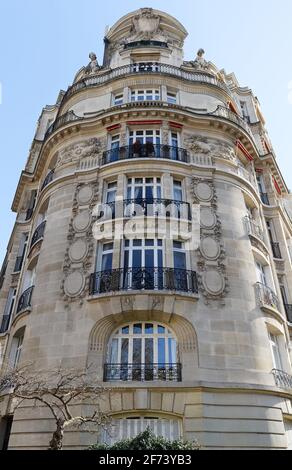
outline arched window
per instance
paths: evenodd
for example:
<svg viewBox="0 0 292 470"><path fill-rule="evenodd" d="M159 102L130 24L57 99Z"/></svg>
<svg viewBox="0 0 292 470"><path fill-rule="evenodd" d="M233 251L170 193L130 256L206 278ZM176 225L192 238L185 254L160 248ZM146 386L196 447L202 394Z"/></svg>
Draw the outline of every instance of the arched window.
<svg viewBox="0 0 292 470"><path fill-rule="evenodd" d="M155 322L138 322L123 326L115 332L110 341L108 353L108 362L105 366L105 381L152 381L156 380L171 381L181 381L181 367L178 363L177 345L177 341L172 331L167 327Z"/></svg>
<svg viewBox="0 0 292 470"><path fill-rule="evenodd" d="M110 427L103 432L102 441L109 445L113 445L115 442L126 439L131 439L144 431L148 428L150 428L156 436L161 436L169 440L173 441L181 438L182 435L181 430L181 421L177 418L161 416L157 416L153 415L137 416L135 415L113 419Z"/></svg>

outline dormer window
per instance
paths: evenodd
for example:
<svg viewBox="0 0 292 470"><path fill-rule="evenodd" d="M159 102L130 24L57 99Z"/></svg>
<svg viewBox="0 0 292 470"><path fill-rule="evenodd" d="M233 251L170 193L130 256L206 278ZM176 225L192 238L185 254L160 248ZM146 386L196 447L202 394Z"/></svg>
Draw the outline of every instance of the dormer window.
<svg viewBox="0 0 292 470"><path fill-rule="evenodd" d="M177 102L177 94L174 92L169 92L168 90L167 95L167 102L170 104L176 104Z"/></svg>
<svg viewBox="0 0 292 470"><path fill-rule="evenodd" d="M157 89L146 89L141 90L132 90L131 95L131 101L134 102L141 101L139 102L146 101L159 101L160 99L160 91Z"/></svg>
<svg viewBox="0 0 292 470"><path fill-rule="evenodd" d="M114 105L117 106L123 104L123 93L119 93L115 95L114 98Z"/></svg>

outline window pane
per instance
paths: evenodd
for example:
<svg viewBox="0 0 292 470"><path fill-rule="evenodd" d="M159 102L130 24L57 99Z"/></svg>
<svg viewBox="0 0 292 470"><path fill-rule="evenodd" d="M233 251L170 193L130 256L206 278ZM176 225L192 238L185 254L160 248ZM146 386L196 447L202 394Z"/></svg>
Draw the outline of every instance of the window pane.
<svg viewBox="0 0 292 470"><path fill-rule="evenodd" d="M161 334L165 334L165 327L164 327L160 325L158 327L158 333Z"/></svg>
<svg viewBox="0 0 292 470"><path fill-rule="evenodd" d="M145 324L145 334L153 334L153 324Z"/></svg>
<svg viewBox="0 0 292 470"><path fill-rule="evenodd" d="M134 334L142 334L142 324L135 324L134 327Z"/></svg>
<svg viewBox="0 0 292 470"><path fill-rule="evenodd" d="M139 250L133 250L133 256L132 267L135 268L139 268L141 267L142 259L142 252Z"/></svg>
<svg viewBox="0 0 292 470"><path fill-rule="evenodd" d="M122 334L129 334L129 326L125 326L127 327L123 327L122 330Z"/></svg>
<svg viewBox="0 0 292 470"><path fill-rule="evenodd" d="M112 341L110 355L110 363L113 364L117 364L118 362L118 339L113 339Z"/></svg>
<svg viewBox="0 0 292 470"><path fill-rule="evenodd" d="M128 339L124 338L122 338L121 356L121 363L124 364L128 364L128 349L129 343Z"/></svg>
<svg viewBox="0 0 292 470"><path fill-rule="evenodd" d="M151 338L146 338L145 341L145 364L153 364L154 360L153 340L152 338Z"/></svg>
<svg viewBox="0 0 292 470"><path fill-rule="evenodd" d="M163 338L159 338L158 341L158 363L161 364L165 364L165 339Z"/></svg>
<svg viewBox="0 0 292 470"><path fill-rule="evenodd" d="M142 344L142 340L139 338L134 338L133 341L133 364L141 364L142 360L142 350L141 348Z"/></svg>

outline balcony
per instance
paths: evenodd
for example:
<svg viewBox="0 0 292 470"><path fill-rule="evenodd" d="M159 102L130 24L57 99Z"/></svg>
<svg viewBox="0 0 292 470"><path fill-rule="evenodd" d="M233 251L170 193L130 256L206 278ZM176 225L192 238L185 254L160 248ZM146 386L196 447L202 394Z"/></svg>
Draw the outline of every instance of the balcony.
<svg viewBox="0 0 292 470"><path fill-rule="evenodd" d="M275 382L277 386L283 388L288 389L292 389L292 376L285 372L280 370L274 369L272 372L274 376Z"/></svg>
<svg viewBox="0 0 292 470"><path fill-rule="evenodd" d="M271 242L272 251L273 253L273 257L276 259L282 259L282 257L280 248L280 244L279 243Z"/></svg>
<svg viewBox="0 0 292 470"><path fill-rule="evenodd" d="M144 268L138 268L116 269L98 272L91 275L90 284L90 295L105 294L113 292L146 291L146 290L155 291L172 291L193 294L198 294L198 285L196 272L181 269L165 268L159 268L148 267Z"/></svg>
<svg viewBox="0 0 292 470"><path fill-rule="evenodd" d="M93 87L97 87L103 84L105 84L119 78L126 77L138 74L161 74L166 75L180 79L186 80L193 83L204 84L218 88L225 91L230 97L232 96L231 92L226 84L215 76L207 72L189 71L183 69L172 65L153 62L148 62L146 63L136 63L123 66L115 69L109 70L94 76L85 78L77 82L70 87L68 89L63 99L63 103L74 94L80 91Z"/></svg>
<svg viewBox="0 0 292 470"><path fill-rule="evenodd" d="M24 291L21 296L19 300L16 312L16 314L18 314L23 311L31 307L31 302L34 286L31 286L31 287Z"/></svg>
<svg viewBox="0 0 292 470"><path fill-rule="evenodd" d="M53 181L54 175L54 170L51 170L46 177L41 187L41 190L42 192L44 188Z"/></svg>
<svg viewBox="0 0 292 470"><path fill-rule="evenodd" d="M125 218L140 217L171 217L179 219L191 221L192 219L191 207L189 203L169 199L145 198L135 199L127 199L122 202L122 214L120 210L121 204L116 201L108 203L104 203L98 218L109 218L114 219L121 216Z"/></svg>
<svg viewBox="0 0 292 470"><path fill-rule="evenodd" d="M270 204L269 200L268 195L267 193L260 192L260 196L262 203L269 206Z"/></svg>
<svg viewBox="0 0 292 470"><path fill-rule="evenodd" d="M121 147L109 150L104 153L102 159L102 165L124 160L142 158L161 159L165 159L180 162L186 163L190 163L189 153L185 149L168 145L155 144L149 143L144 144L135 144Z"/></svg>
<svg viewBox="0 0 292 470"><path fill-rule="evenodd" d="M288 321L288 322L292 324L292 304L284 304L286 314Z"/></svg>
<svg viewBox="0 0 292 470"><path fill-rule="evenodd" d="M83 120L84 118L80 116L78 116L71 110L63 115L59 116L48 129L46 132L44 139L45 140L56 130L65 125L72 122L77 121Z"/></svg>
<svg viewBox="0 0 292 470"><path fill-rule="evenodd" d="M247 215L244 219L244 221L247 232L248 235L251 236L259 238L262 241L264 241L264 233L262 229L253 219L248 216Z"/></svg>
<svg viewBox="0 0 292 470"><path fill-rule="evenodd" d="M46 225L46 221L43 221L37 228L34 233L32 238L30 248L32 248L32 246L36 244L39 240L43 239L44 235L44 233Z"/></svg>
<svg viewBox="0 0 292 470"><path fill-rule="evenodd" d="M179 364L104 364L104 382L120 381L121 382L153 382L157 381L172 382L182 382L182 366Z"/></svg>
<svg viewBox="0 0 292 470"><path fill-rule="evenodd" d="M272 308L280 312L280 304L279 300L277 296L272 289L265 285L261 283L257 283L256 286L256 290L257 298L261 307Z"/></svg>
<svg viewBox="0 0 292 470"><path fill-rule="evenodd" d="M23 264L24 259L24 255L18 257L17 256L15 265L14 269L14 273L17 273L21 271Z"/></svg>
<svg viewBox="0 0 292 470"><path fill-rule="evenodd" d="M139 40L141 41L136 41L125 44L124 47L125 50L135 48L153 47L157 47L168 48L168 46L166 42L157 41L153 40Z"/></svg>

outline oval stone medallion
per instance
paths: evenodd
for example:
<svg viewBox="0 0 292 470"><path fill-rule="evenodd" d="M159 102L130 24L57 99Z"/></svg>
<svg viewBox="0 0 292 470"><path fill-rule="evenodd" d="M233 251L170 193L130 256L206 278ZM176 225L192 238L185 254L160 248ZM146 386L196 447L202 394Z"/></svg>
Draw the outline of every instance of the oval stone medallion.
<svg viewBox="0 0 292 470"><path fill-rule="evenodd" d="M69 250L69 256L72 262L78 262L83 260L87 254L88 250L88 246L85 240L76 240L71 246Z"/></svg>
<svg viewBox="0 0 292 470"><path fill-rule="evenodd" d="M82 273L78 272L73 272L75 273L72 273L66 278L64 286L64 290L67 295L71 297L73 297L77 296L81 293L84 288L85 284L85 279Z"/></svg>
<svg viewBox="0 0 292 470"><path fill-rule="evenodd" d="M205 272L202 278L203 284L205 289L209 294L213 295L217 295L222 294L225 288L225 280L223 276L221 274L214 270L210 270L210 271Z"/></svg>
<svg viewBox="0 0 292 470"><path fill-rule="evenodd" d="M210 237L205 237L201 242L201 251L203 256L208 259L213 260L217 259L219 256L221 251L220 246L217 241Z"/></svg>
<svg viewBox="0 0 292 470"><path fill-rule="evenodd" d="M199 182L195 188L196 197L197 196L199 200L204 201L206 202L211 200L213 196L213 190L207 183L201 182L200 184Z"/></svg>
<svg viewBox="0 0 292 470"><path fill-rule="evenodd" d="M93 190L91 186L84 186L79 190L77 198L80 205L84 205L90 203L93 197Z"/></svg>
<svg viewBox="0 0 292 470"><path fill-rule="evenodd" d="M91 216L89 212L90 211L83 211L76 216L73 222L73 226L76 232L82 232L87 230L90 224L91 220Z"/></svg>
<svg viewBox="0 0 292 470"><path fill-rule="evenodd" d="M217 218L214 212L211 208L203 208L201 209L200 218L201 226L207 229L212 229L216 225L217 219Z"/></svg>

